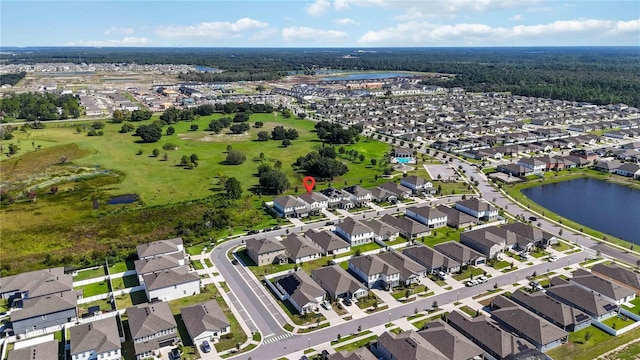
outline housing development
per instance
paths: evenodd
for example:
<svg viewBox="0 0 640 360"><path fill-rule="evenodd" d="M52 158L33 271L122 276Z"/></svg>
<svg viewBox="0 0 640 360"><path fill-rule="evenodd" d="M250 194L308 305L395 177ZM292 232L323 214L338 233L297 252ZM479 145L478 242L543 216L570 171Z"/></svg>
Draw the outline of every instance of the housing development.
<svg viewBox="0 0 640 360"><path fill-rule="evenodd" d="M256 149L277 138L280 151L331 152L336 161L360 166L360 180L331 174L304 192L300 179L317 168L296 164L296 182L270 194L261 181L233 212L252 211L242 226L220 225L217 238L210 232L227 213L202 216L203 230L186 221L171 227L173 237L147 236L128 257L111 258L86 266L68 266L62 263L0 277L2 360L70 359L373 359L528 359L571 358L571 349L594 338L624 345L640 324L640 262L631 237L611 241L611 235L584 229L579 222L541 207L519 191L535 184L580 174L627 185L636 192L640 183L640 111L626 104L595 105L590 103L515 95L504 92L475 92L424 84L419 74L352 80L323 80L318 76L288 76L281 80L226 83L179 81L168 76L195 70L191 65L52 64L38 63L31 65L0 65L0 71L36 73L22 90L77 97L85 119L59 121L62 130L84 137L81 121L115 123L116 114L150 111L156 114L134 125L139 129L173 111L195 111L204 107L270 107L265 113L234 110L223 114L246 114L254 126L219 135L212 126L198 129L200 115L173 138L188 142L196 131L206 131L202 142L226 142L226 162L210 164L185 154L181 163L167 155L181 146L163 147L164 157L141 149L127 161L166 161L165 172L207 166L206 186L223 188L247 175L229 166L232 151ZM83 204L98 220L145 203L112 203L87 195ZM74 87L84 72L117 73L127 71L138 80L124 79L125 85L98 83L82 88ZM48 128L15 130L10 120L0 132L21 138L21 148L40 149L38 131L49 131L55 122L40 121ZM293 129L303 123L314 137L304 147L288 150L287 138L273 135L277 126ZM41 187L31 186L5 206L37 205L36 196L56 195L58 188L53 181ZM271 171L290 165L262 153L246 160ZM352 142L333 142L320 124L358 133ZM383 149L380 157L352 150L366 141ZM175 192L180 178L175 176L162 186ZM268 119L266 141L254 137ZM79 73L55 81L48 75L63 72ZM81 183L88 178L70 175L65 180ZM163 82L147 81L160 73ZM180 201L197 204L194 196ZM5 163L27 155L12 155ZM160 135L175 136L165 128Z"/></svg>

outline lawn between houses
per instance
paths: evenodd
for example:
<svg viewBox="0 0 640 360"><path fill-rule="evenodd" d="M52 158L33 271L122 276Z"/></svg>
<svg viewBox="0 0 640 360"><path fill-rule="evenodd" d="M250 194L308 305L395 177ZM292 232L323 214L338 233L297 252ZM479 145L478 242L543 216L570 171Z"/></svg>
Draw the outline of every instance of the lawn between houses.
<svg viewBox="0 0 640 360"><path fill-rule="evenodd" d="M640 337L640 328L632 330L621 335L615 336L610 335L593 325L576 332L569 333L569 342L561 346L548 351L547 355L554 359L561 360L592 360L605 353L628 343Z"/></svg>

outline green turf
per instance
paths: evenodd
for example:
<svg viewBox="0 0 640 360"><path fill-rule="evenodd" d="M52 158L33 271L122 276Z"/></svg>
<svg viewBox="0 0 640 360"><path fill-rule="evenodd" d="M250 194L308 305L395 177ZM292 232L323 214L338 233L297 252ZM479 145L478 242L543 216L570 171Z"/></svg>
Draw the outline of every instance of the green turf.
<svg viewBox="0 0 640 360"><path fill-rule="evenodd" d="M88 270L80 270L77 275L73 277L73 281L78 281L85 280L93 278L95 278L106 275L104 267L97 267L99 268Z"/></svg>
<svg viewBox="0 0 640 360"><path fill-rule="evenodd" d="M594 326L575 332L569 334L569 342L566 344L548 351L547 355L556 360L590 360L595 359L599 356L618 347L628 343L640 336L640 329L635 329L621 335L616 336L612 336L599 329ZM584 336L589 333L588 339ZM617 359L615 356L608 359Z"/></svg>
<svg viewBox="0 0 640 360"><path fill-rule="evenodd" d="M107 280L103 281L86 285L77 287L74 287L74 290L82 291L83 297L87 298L96 295L105 294L109 292L109 286Z"/></svg>

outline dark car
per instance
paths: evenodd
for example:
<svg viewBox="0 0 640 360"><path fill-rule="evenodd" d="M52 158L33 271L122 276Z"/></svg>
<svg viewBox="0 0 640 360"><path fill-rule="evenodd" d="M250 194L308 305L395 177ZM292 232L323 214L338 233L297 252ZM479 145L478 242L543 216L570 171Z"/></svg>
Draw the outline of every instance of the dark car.
<svg viewBox="0 0 640 360"><path fill-rule="evenodd" d="M237 265L239 263L237 259L234 259L231 261L233 265Z"/></svg>
<svg viewBox="0 0 640 360"><path fill-rule="evenodd" d="M274 229L272 230L279 230L283 228L280 226L276 226L272 228Z"/></svg>
<svg viewBox="0 0 640 360"><path fill-rule="evenodd" d="M207 353L211 351L211 347L208 341L206 340L201 344L201 348L203 352Z"/></svg>
<svg viewBox="0 0 640 360"><path fill-rule="evenodd" d="M251 230L247 232L248 235L252 235L257 234L260 232L257 230Z"/></svg>
<svg viewBox="0 0 640 360"><path fill-rule="evenodd" d="M178 348L174 348L170 351L169 356L169 358L172 360L180 360L181 354L180 350Z"/></svg>
<svg viewBox="0 0 640 360"><path fill-rule="evenodd" d="M346 306L350 306L352 305L352 301L348 298L344 298L343 302Z"/></svg>
<svg viewBox="0 0 640 360"><path fill-rule="evenodd" d="M272 230L271 228L266 228L261 231L263 232L268 232Z"/></svg>
<svg viewBox="0 0 640 360"><path fill-rule="evenodd" d="M327 226L335 225L336 224L332 221L328 221L324 224Z"/></svg>
<svg viewBox="0 0 640 360"><path fill-rule="evenodd" d="M530 216L529 219L531 221L536 221L538 220L537 217L533 216Z"/></svg>

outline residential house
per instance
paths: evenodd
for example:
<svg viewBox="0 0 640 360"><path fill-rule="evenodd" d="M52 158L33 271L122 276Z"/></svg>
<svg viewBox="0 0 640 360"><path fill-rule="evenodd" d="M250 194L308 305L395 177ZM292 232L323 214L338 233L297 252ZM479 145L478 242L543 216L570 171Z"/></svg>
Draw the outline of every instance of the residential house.
<svg viewBox="0 0 640 360"><path fill-rule="evenodd" d="M473 217L478 221L492 221L497 220L498 216L498 209L486 202L475 198L463 200L456 202L455 208Z"/></svg>
<svg viewBox="0 0 640 360"><path fill-rule="evenodd" d="M603 172L614 173L622 164L622 163L616 160L611 160L613 161L604 161L595 163L593 167L596 170Z"/></svg>
<svg viewBox="0 0 640 360"><path fill-rule="evenodd" d="M618 265L619 264L613 263L607 265L599 263L590 268L592 273L616 283L622 285L632 288L636 292L636 296L640 296L640 275L632 270Z"/></svg>
<svg viewBox="0 0 640 360"><path fill-rule="evenodd" d="M53 339L39 343L30 345L25 341L25 346L19 342L14 344L13 350L8 351L8 356L7 360L51 360L53 354L58 354L58 350L59 344L58 340Z"/></svg>
<svg viewBox="0 0 640 360"><path fill-rule="evenodd" d="M285 247L285 252L292 263L300 263L320 258L322 255L322 250L314 245L308 240L305 237L295 233L290 233L279 243Z"/></svg>
<svg viewBox="0 0 640 360"><path fill-rule="evenodd" d="M480 253L456 241L449 241L447 242L441 243L434 246L434 249L461 264L461 266L470 265L475 266L480 265L486 263L486 257Z"/></svg>
<svg viewBox="0 0 640 360"><path fill-rule="evenodd" d="M578 269L573 273L573 277L570 279L570 283L574 284L588 291L594 292L602 296L607 300L619 305L632 300L636 297L636 293L630 287L621 285L594 274L587 270L583 269Z"/></svg>
<svg viewBox="0 0 640 360"><path fill-rule="evenodd" d="M179 340L176 321L167 302L154 302L156 303L142 304L127 308L126 313L128 320L128 325L133 343L135 358L139 360L155 356L159 354L159 349L163 347L172 346Z"/></svg>
<svg viewBox="0 0 640 360"><path fill-rule="evenodd" d="M373 200L373 197L371 191L358 185L353 186L345 187L344 191L350 194L351 200L356 206L360 207L365 205Z"/></svg>
<svg viewBox="0 0 640 360"><path fill-rule="evenodd" d="M555 299L568 305L576 308L586 313L598 321L602 321L607 319L616 315L619 307L614 303L607 300L603 297L598 295L593 292L571 283L558 277L553 277L550 282L551 286L547 290L546 294Z"/></svg>
<svg viewBox="0 0 640 360"><path fill-rule="evenodd" d="M567 342L568 338L568 333L542 318L529 311L503 296L499 295L492 300L491 305L491 318L495 320L504 328L523 338L529 342L542 352L550 350Z"/></svg>
<svg viewBox="0 0 640 360"><path fill-rule="evenodd" d="M355 257L348 260L348 269L362 280L368 288L379 286L387 289L392 288L398 285L400 280L400 271L382 260L378 257L374 255L362 255L364 256Z"/></svg>
<svg viewBox="0 0 640 360"><path fill-rule="evenodd" d="M274 199L273 204L273 208L277 215L284 218L291 217L296 218L308 216L311 209L307 203L291 195L285 196Z"/></svg>
<svg viewBox="0 0 640 360"><path fill-rule="evenodd" d="M507 229L494 226L490 227L484 228L464 232L460 234L460 242L483 254L488 258L496 258L498 254L510 249L521 251L529 251L534 245L534 241Z"/></svg>
<svg viewBox="0 0 640 360"><path fill-rule="evenodd" d="M70 355L72 360L95 360L99 359L110 360L119 360L122 358L121 349L121 344L117 321L115 317L108 317L102 319L74 326L69 329L70 345Z"/></svg>
<svg viewBox="0 0 640 360"><path fill-rule="evenodd" d="M321 190L320 193L328 198L328 207L331 208L350 209L355 205L351 199L351 194L345 191L336 189L331 187L326 189Z"/></svg>
<svg viewBox="0 0 640 360"><path fill-rule="evenodd" d="M400 283L406 286L418 283L420 278L426 276L426 267L406 256L400 252L394 251L389 251L375 255L380 259L400 271Z"/></svg>
<svg viewBox="0 0 640 360"><path fill-rule="evenodd" d="M8 300L10 299L14 301L48 295L72 290L73 286L72 274L65 274L63 266L62 267L38 270L0 278L0 298Z"/></svg>
<svg viewBox="0 0 640 360"><path fill-rule="evenodd" d="M309 192L298 196L298 199L307 204L306 206L310 213L314 214L318 214L322 209L326 209L328 206L329 198L324 195L320 193L316 192Z"/></svg>
<svg viewBox="0 0 640 360"><path fill-rule="evenodd" d="M542 161L536 158L520 158L517 163L517 165L522 166L528 169L530 169L532 174L540 174L544 171L546 170L547 166L544 161Z"/></svg>
<svg viewBox="0 0 640 360"><path fill-rule="evenodd" d="M403 254L407 256L425 267L427 272L436 273L440 271L447 273L456 272L460 270L460 263L437 251L427 246L420 245L416 246L408 247L402 250Z"/></svg>
<svg viewBox="0 0 640 360"><path fill-rule="evenodd" d="M366 347L363 347L358 349L351 352L346 351L346 350L328 355L327 360L380 360L376 356L371 353Z"/></svg>
<svg viewBox="0 0 640 360"><path fill-rule="evenodd" d="M364 220L361 222L373 230L374 234L374 240L381 241L392 241L396 239L399 235L399 230L383 221L376 219L372 219L368 220Z"/></svg>
<svg viewBox="0 0 640 360"><path fill-rule="evenodd" d="M509 163L510 164L501 164L497 166L496 171L507 174L511 176L519 177L523 177L532 174L533 172L532 170L523 166L517 164L513 164Z"/></svg>
<svg viewBox="0 0 640 360"><path fill-rule="evenodd" d="M152 301L156 299L164 301L169 301L198 294L200 294L200 279L196 271L190 272L184 267L171 269L145 274L143 277L143 283L145 287L145 291L148 299Z"/></svg>
<svg viewBox="0 0 640 360"><path fill-rule="evenodd" d="M316 283L303 271L297 271L274 278L271 281L282 294L281 300L288 300L301 315L309 312L317 311L319 304L323 301L325 294L325 290Z"/></svg>
<svg viewBox="0 0 640 360"><path fill-rule="evenodd" d="M138 258L141 260L149 259L157 257L163 257L167 255L180 253L184 255L184 247L182 238L178 238L166 239L144 244L137 245L137 250Z"/></svg>
<svg viewBox="0 0 640 360"><path fill-rule="evenodd" d="M447 225L457 229L464 228L475 225L477 220L476 218L471 216L466 213L454 208L451 208L445 205L439 205L435 208L443 213L447 215Z"/></svg>
<svg viewBox="0 0 640 360"><path fill-rule="evenodd" d="M629 177L638 177L640 174L640 166L636 164L626 163L625 164L621 164L618 168L614 170L614 173L622 176ZM640 156L640 153L638 153L638 156Z"/></svg>
<svg viewBox="0 0 640 360"><path fill-rule="evenodd" d="M334 265L330 266L318 268L311 271L311 278L327 292L329 298L333 299L344 298L355 299L363 297L367 295L369 290L344 269L338 265Z"/></svg>
<svg viewBox="0 0 640 360"><path fill-rule="evenodd" d="M398 200L399 199L397 195L396 194L384 189L382 189L378 187L379 188L374 188L370 189L372 196L373 201L380 203L381 202L388 202L392 204L395 204Z"/></svg>
<svg viewBox="0 0 640 360"><path fill-rule="evenodd" d="M424 236L430 235L430 228L426 225L422 224L405 216L397 217L387 214L382 217L382 221L398 229L400 235L404 237L409 240L418 238Z"/></svg>
<svg viewBox="0 0 640 360"><path fill-rule="evenodd" d="M413 194L424 193L422 192L430 193L435 192L433 185L433 183L419 176L411 175L412 176L403 177L400 182L400 185L410 188Z"/></svg>
<svg viewBox="0 0 640 360"><path fill-rule="evenodd" d="M412 190L409 188L403 185L392 182L385 182L377 187L395 195L398 199L402 199L406 198L412 194Z"/></svg>
<svg viewBox="0 0 640 360"><path fill-rule="evenodd" d="M12 325L11 327L16 335L31 331L45 329L49 327L61 325L70 322L75 321L77 317L77 300L78 296L75 291L63 291L65 292L50 294L32 298L28 298L22 301L23 303L21 310L12 311L11 316Z"/></svg>
<svg viewBox="0 0 640 360"><path fill-rule="evenodd" d="M180 309L182 319L188 334L194 344L199 344L206 340L208 341L215 342L219 340L221 336L225 335L230 333L230 323L223 311L216 300L210 300L202 303Z"/></svg>
<svg viewBox="0 0 640 360"><path fill-rule="evenodd" d="M335 230L336 234L337 234L349 242L352 247L372 242L374 237L374 231L370 228L358 220L357 220L352 217L348 217L343 219L343 221L335 225Z"/></svg>
<svg viewBox="0 0 640 360"><path fill-rule="evenodd" d="M144 276L150 274L166 271L166 270L182 268L186 266L186 261L184 253L172 253L167 255L142 259L134 261L134 266L140 282L144 284Z"/></svg>
<svg viewBox="0 0 640 360"><path fill-rule="evenodd" d="M327 230L323 231L317 231L312 229L308 229L304 234L307 239L312 243L319 247L323 256L334 255L344 253L350 251L350 244L346 241L332 232Z"/></svg>
<svg viewBox="0 0 640 360"><path fill-rule="evenodd" d="M284 246L278 242L270 239L264 238L257 239L255 238L250 238L245 241L247 254L253 261L258 266L273 264L275 262L282 263L286 263L287 256L286 255L286 250Z"/></svg>
<svg viewBox="0 0 640 360"><path fill-rule="evenodd" d="M425 339L413 330L396 334L388 331L379 336L376 342L369 349L380 359L387 360L405 359L428 360L447 360L447 357Z"/></svg>
<svg viewBox="0 0 640 360"><path fill-rule="evenodd" d="M457 331L451 326L442 320L438 319L427 323L417 333L444 355L449 360L464 360L477 359L481 358L485 351Z"/></svg>
<svg viewBox="0 0 640 360"><path fill-rule="evenodd" d="M560 328L566 331L575 332L591 325L591 317L585 313L575 308L565 304L549 296L543 292L535 292L530 294L527 292L519 289L512 293L510 299Z"/></svg>
<svg viewBox="0 0 640 360"><path fill-rule="evenodd" d="M535 347L527 341L512 334L502 329L496 324L483 315L472 318L456 310L447 315L446 322L452 327L466 337L485 351L484 358L498 360L514 356L522 352Z"/></svg>
<svg viewBox="0 0 640 360"><path fill-rule="evenodd" d="M414 220L426 225L430 228L438 228L443 227L447 225L447 214L444 213L435 208L428 206L411 206L406 209L406 215Z"/></svg>
<svg viewBox="0 0 640 360"><path fill-rule="evenodd" d="M501 228L506 230L511 231L525 238L532 240L536 246L547 246L557 244L559 240L557 237L538 228L519 222L512 223L501 226Z"/></svg>

